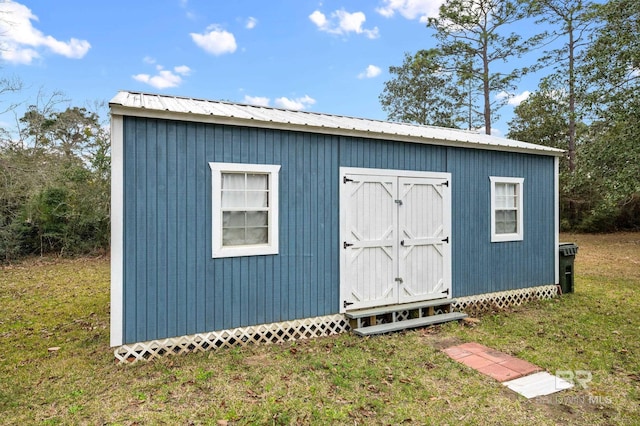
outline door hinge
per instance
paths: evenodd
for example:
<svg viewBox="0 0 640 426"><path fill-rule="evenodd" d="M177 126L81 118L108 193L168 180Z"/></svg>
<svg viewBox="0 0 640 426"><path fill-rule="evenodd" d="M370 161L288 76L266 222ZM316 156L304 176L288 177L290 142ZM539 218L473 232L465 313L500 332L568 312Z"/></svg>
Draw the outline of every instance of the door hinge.
<svg viewBox="0 0 640 426"><path fill-rule="evenodd" d="M449 237L447 237L441 240L443 242L449 243Z"/></svg>
<svg viewBox="0 0 640 426"><path fill-rule="evenodd" d="M449 187L449 181L445 181L444 183L443 181L443 186L445 186Z"/></svg>
<svg viewBox="0 0 640 426"><path fill-rule="evenodd" d="M450 289L446 289L448 290L442 292L443 294L447 294L447 296L450 292Z"/></svg>
<svg viewBox="0 0 640 426"><path fill-rule="evenodd" d="M345 240L345 242L343 242L343 248L346 249L349 247L353 246L355 244L349 243L348 244Z"/></svg>
<svg viewBox="0 0 640 426"><path fill-rule="evenodd" d="M347 302L345 299L343 302L343 308L347 308L349 306L355 304L352 302Z"/></svg>
<svg viewBox="0 0 640 426"><path fill-rule="evenodd" d="M397 277L396 276L395 281L399 283L403 283L403 279L401 277Z"/></svg>
<svg viewBox="0 0 640 426"><path fill-rule="evenodd" d="M403 201L399 199L397 199L393 201L400 206L404 205L403 204Z"/></svg>
<svg viewBox="0 0 640 426"><path fill-rule="evenodd" d="M350 179L345 176L343 178L343 183L345 184L349 182L354 182L354 180L352 179Z"/></svg>

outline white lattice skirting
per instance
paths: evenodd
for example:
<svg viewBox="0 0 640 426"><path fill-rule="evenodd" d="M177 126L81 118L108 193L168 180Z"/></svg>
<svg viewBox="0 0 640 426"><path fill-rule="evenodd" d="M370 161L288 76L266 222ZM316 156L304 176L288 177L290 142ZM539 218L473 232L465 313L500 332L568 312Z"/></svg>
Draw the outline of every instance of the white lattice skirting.
<svg viewBox="0 0 640 426"><path fill-rule="evenodd" d="M451 305L453 311L463 311L469 314L494 310L499 310L514 306L516 306L536 300L541 300L555 298L558 294L558 285L547 285L543 286L533 287L528 288L497 292L458 298Z"/></svg>
<svg viewBox="0 0 640 426"><path fill-rule="evenodd" d="M120 346L114 350L116 361L128 363L152 359L168 355L189 353L250 344L261 344L280 343L342 333L350 330L349 322L343 314L332 315L231 329L149 341ZM464 311L470 314L502 309L536 300L551 299L559 293L556 285L543 286L457 298L451 304L451 311ZM400 320L409 318L408 313L405 318L400 318Z"/></svg>
<svg viewBox="0 0 640 426"><path fill-rule="evenodd" d="M238 328L149 341L120 346L113 351L118 362L134 362L142 360L149 360L167 355L189 353L250 344L265 344L307 339L316 337L333 335L345 332L350 329L348 320L341 314L325 316Z"/></svg>

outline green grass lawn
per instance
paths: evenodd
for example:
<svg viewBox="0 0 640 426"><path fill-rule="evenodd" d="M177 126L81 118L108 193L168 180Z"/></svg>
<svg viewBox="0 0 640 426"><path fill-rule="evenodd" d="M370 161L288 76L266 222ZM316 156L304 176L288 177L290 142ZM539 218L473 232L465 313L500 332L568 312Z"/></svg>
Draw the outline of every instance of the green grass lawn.
<svg viewBox="0 0 640 426"><path fill-rule="evenodd" d="M474 326L454 324L364 339L349 334L280 345L253 346L171 357L132 365L116 365L112 350L108 347L109 259L32 259L0 270L0 424L282 424L487 424L540 425L571 424L640 424L640 233L606 235L562 235L563 241L575 241L580 247L576 262L576 292L554 300L539 302L481 316ZM561 370L589 372L592 378L586 388L578 387L549 397L527 400L489 378L448 358L439 349L466 341L475 341L537 364L551 373Z"/></svg>

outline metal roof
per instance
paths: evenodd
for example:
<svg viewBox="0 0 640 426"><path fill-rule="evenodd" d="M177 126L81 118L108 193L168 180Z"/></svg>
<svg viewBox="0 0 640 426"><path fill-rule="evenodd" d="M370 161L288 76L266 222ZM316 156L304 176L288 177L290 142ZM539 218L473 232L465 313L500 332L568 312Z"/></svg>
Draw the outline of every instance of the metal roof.
<svg viewBox="0 0 640 426"><path fill-rule="evenodd" d="M418 143L527 153L559 156L565 152L559 149L461 130L334 115L321 113L280 109L276 108L200 99L136 92L120 91L110 102L111 114L236 125L311 132Z"/></svg>

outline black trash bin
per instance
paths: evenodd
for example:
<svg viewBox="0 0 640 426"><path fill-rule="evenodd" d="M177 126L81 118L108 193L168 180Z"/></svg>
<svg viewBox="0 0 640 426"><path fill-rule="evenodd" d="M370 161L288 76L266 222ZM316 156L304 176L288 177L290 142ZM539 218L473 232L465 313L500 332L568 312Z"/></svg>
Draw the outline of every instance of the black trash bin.
<svg viewBox="0 0 640 426"><path fill-rule="evenodd" d="M573 243L559 243L559 253L560 285L562 293L563 294L574 292L574 265L575 257L578 251L578 246Z"/></svg>

